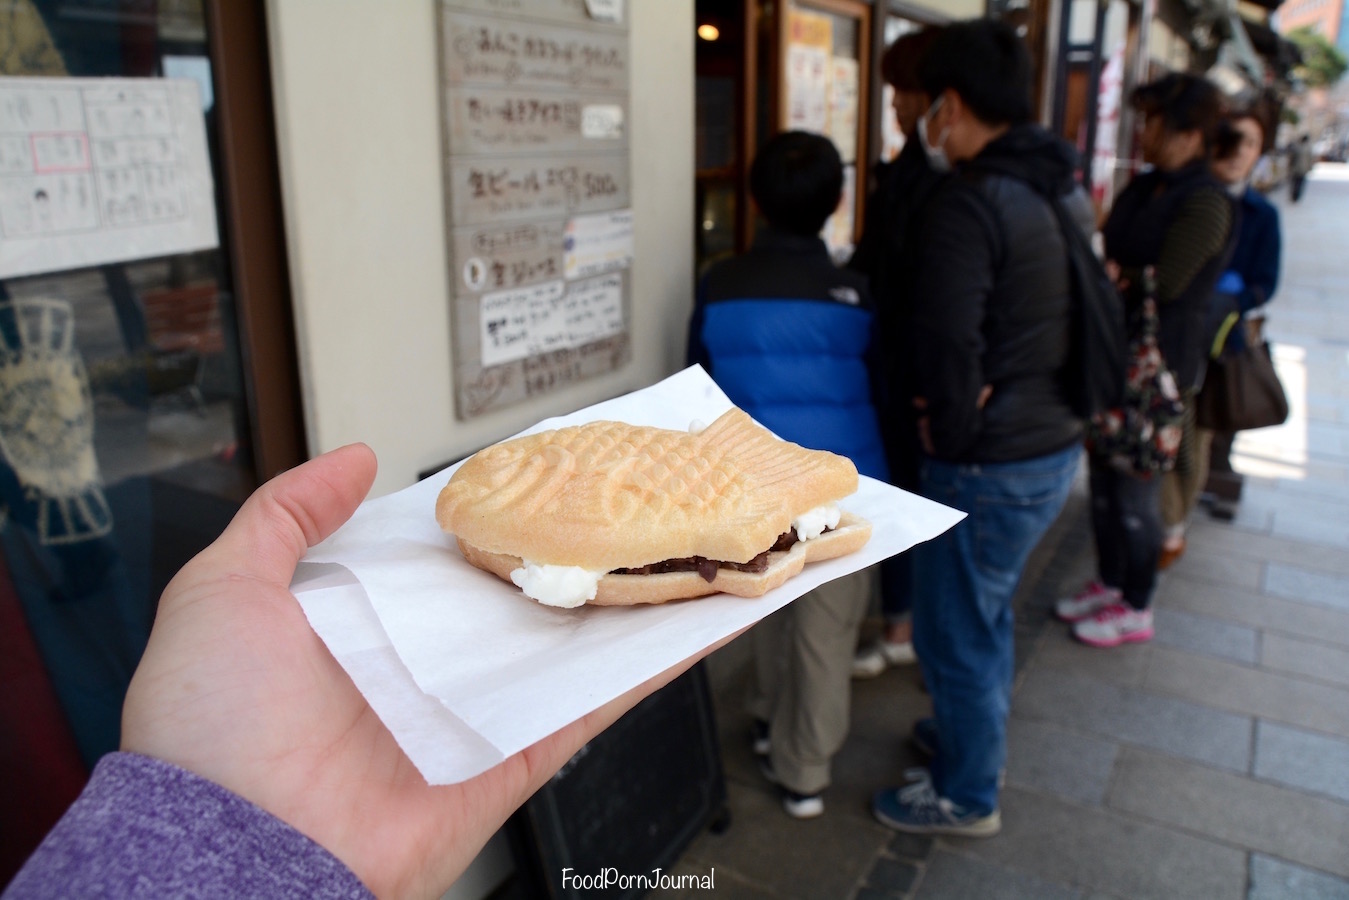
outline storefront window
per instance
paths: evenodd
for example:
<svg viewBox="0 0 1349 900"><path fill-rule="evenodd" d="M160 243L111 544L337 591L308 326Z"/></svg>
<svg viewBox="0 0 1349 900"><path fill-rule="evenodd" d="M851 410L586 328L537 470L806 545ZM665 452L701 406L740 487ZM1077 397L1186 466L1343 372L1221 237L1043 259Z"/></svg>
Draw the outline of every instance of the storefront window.
<svg viewBox="0 0 1349 900"><path fill-rule="evenodd" d="M158 596L178 567L215 537L255 485L230 271L215 191L221 183L212 70L202 0L4 0L0 77L0 631L6 670L0 718L14 754L38 773L6 798L1 825L33 825L33 804L61 806L69 801L98 757L118 747L121 703L147 638ZM7 857L0 866L0 885L13 873Z"/></svg>
<svg viewBox="0 0 1349 900"><path fill-rule="evenodd" d="M852 249L860 219L859 177L864 185L865 163L858 155L866 135L865 78L869 77L868 9L847 3L794 1L787 3L783 52L781 126L783 130L800 130L823 134L834 142L844 163L844 195L837 212L826 223L823 236L833 255L840 260L846 260Z"/></svg>

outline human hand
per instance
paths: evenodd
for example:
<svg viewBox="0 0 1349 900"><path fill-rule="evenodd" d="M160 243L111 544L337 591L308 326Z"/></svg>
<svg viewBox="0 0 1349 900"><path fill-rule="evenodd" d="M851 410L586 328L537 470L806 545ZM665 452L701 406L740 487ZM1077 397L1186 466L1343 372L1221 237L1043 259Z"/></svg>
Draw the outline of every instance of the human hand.
<svg viewBox="0 0 1349 900"><path fill-rule="evenodd" d="M924 452L930 456L935 455L935 451L931 435L931 424L930 417L927 413L928 403L925 397L914 397L912 401L913 408L918 412L915 421L919 443Z"/></svg>
<svg viewBox="0 0 1349 900"><path fill-rule="evenodd" d="M929 455L935 455L935 450L931 434L931 418L927 413L928 403L925 397L914 397L911 403L918 414L915 419L920 446ZM993 390L993 385L986 384L981 389L976 398L976 409L983 410L991 397Z"/></svg>
<svg viewBox="0 0 1349 900"><path fill-rule="evenodd" d="M352 445L314 459L262 486L244 505L220 538L185 566L165 589L146 651L130 685L123 713L122 749L165 760L218 783L298 829L339 858L378 896L439 896L459 876L505 819L581 747L645 696L672 680L696 660L688 659L464 784L429 787L312 628L288 587L301 556L348 519L372 485L377 463L368 446Z"/></svg>

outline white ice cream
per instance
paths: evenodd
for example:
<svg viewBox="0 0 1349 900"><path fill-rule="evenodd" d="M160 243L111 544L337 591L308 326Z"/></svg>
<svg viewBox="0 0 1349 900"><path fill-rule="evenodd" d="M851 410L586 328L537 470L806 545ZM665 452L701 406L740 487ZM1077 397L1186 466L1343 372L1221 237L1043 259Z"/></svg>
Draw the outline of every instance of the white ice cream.
<svg viewBox="0 0 1349 900"><path fill-rule="evenodd" d="M798 540L805 541L819 537L827 529L837 527L841 514L839 507L835 504L827 504L808 511L793 521L792 525L796 532Z"/></svg>
<svg viewBox="0 0 1349 900"><path fill-rule="evenodd" d="M522 567L510 572L512 582L521 588L526 595L545 605L564 608L578 607L595 598L599 580L605 573L572 566L537 565L524 560Z"/></svg>

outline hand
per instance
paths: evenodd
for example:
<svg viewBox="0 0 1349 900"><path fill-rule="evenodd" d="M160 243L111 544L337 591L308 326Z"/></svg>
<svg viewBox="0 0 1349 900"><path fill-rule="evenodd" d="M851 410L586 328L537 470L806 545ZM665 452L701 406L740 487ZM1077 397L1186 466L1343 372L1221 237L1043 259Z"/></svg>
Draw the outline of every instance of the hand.
<svg viewBox="0 0 1349 900"><path fill-rule="evenodd" d="M932 441L930 416L925 413L929 406L925 397L915 397L912 402L914 409L920 413L916 418L916 424L920 446L929 455L935 455L935 449ZM976 409L980 410L984 409L993 392L993 385L986 384L981 389L976 399Z"/></svg>
<svg viewBox="0 0 1349 900"><path fill-rule="evenodd" d="M931 426L930 417L926 412L929 406L925 397L914 397L911 404L918 413L915 420L919 442L924 452L930 456L936 455L931 435Z"/></svg>
<svg viewBox="0 0 1349 900"><path fill-rule="evenodd" d="M378 896L439 896L459 876L505 819L581 747L641 699L693 665L691 658L466 783L429 787L311 627L288 588L299 558L348 519L372 485L377 463L368 446L352 445L317 458L265 484L244 505L221 537L182 569L164 592L145 654L130 685L123 715L123 749L168 761L222 785L300 830L338 857Z"/></svg>

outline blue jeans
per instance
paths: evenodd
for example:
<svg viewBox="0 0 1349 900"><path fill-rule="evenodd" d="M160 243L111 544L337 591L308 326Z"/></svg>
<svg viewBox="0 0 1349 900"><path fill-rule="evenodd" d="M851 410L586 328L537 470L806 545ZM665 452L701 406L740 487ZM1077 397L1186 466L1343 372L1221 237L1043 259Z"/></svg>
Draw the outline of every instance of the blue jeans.
<svg viewBox="0 0 1349 900"><path fill-rule="evenodd" d="M921 472L922 495L967 513L967 518L939 537L913 549L915 588L913 609L914 643L932 699L939 737L938 753L931 766L936 792L972 813L987 814L997 808L999 772L1005 764L1006 725L1013 675L1013 597L1029 554L1064 507L1082 450L1075 446L1048 455L1010 463L956 464L926 459Z"/></svg>

